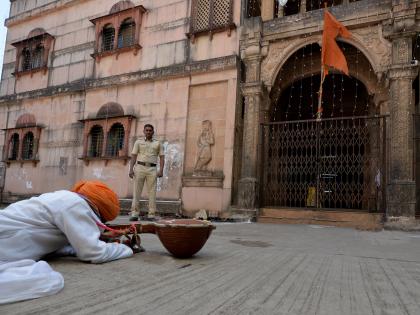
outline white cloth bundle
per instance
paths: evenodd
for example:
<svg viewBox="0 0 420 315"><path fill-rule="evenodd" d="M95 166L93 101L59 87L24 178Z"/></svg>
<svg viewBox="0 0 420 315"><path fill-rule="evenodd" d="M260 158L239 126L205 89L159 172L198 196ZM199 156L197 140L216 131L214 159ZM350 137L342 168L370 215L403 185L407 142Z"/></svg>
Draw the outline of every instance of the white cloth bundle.
<svg viewBox="0 0 420 315"><path fill-rule="evenodd" d="M35 262L34 260L26 259L20 261L0 263L0 304L8 303L47 296L55 294L64 288L64 280L61 274L55 271L44 261Z"/></svg>
<svg viewBox="0 0 420 315"><path fill-rule="evenodd" d="M69 255L76 255L80 260L95 263L101 263L133 256L133 251L125 245L114 243L105 243L99 239L101 232L97 225L99 219L84 199L75 193L68 191L57 191L15 203L0 212L0 304L18 301L55 294L63 288L64 282L62 275L54 270L44 261L36 261L50 254L62 256Z"/></svg>

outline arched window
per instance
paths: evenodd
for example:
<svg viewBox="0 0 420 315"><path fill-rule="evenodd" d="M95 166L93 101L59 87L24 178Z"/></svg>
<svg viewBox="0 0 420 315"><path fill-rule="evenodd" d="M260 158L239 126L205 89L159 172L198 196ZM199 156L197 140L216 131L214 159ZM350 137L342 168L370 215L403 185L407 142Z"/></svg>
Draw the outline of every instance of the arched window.
<svg viewBox="0 0 420 315"><path fill-rule="evenodd" d="M118 156L119 154L119 150L123 149L124 143L124 139L125 133L123 125L120 123L115 123L111 128L108 134L107 143L106 155L109 156Z"/></svg>
<svg viewBox="0 0 420 315"><path fill-rule="evenodd" d="M29 50L30 49L24 48L21 55L21 71L26 71L31 69L31 54Z"/></svg>
<svg viewBox="0 0 420 315"><path fill-rule="evenodd" d="M90 131L88 140L89 148L88 156L91 157L98 157L102 156L102 151L104 136L103 130L101 126L99 126L95 125Z"/></svg>
<svg viewBox="0 0 420 315"><path fill-rule="evenodd" d="M52 48L54 37L41 28L36 28L30 32L26 38L17 42L11 43L12 46L16 47L16 53L15 70L14 75L19 76L27 72L37 72L43 69L45 75L48 63L49 52L50 52Z"/></svg>
<svg viewBox="0 0 420 315"><path fill-rule="evenodd" d="M114 45L115 31L114 27L110 24L106 24L108 25L105 25L102 31L102 51L109 51L114 49Z"/></svg>
<svg viewBox="0 0 420 315"><path fill-rule="evenodd" d="M23 138L22 147L22 159L24 160L28 160L33 159L34 145L34 136L32 132L27 132Z"/></svg>
<svg viewBox="0 0 420 315"><path fill-rule="evenodd" d="M19 148L19 136L16 132L15 134L13 134L10 140L9 147L8 160L15 160L18 158Z"/></svg>
<svg viewBox="0 0 420 315"><path fill-rule="evenodd" d="M42 67L42 63L44 51L44 47L42 45L38 45L33 51L32 53L31 60L31 69L36 69Z"/></svg>
<svg viewBox="0 0 420 315"><path fill-rule="evenodd" d="M121 48L131 46L134 44L135 30L135 23L133 19L129 18L125 20L121 24L118 36L118 48Z"/></svg>

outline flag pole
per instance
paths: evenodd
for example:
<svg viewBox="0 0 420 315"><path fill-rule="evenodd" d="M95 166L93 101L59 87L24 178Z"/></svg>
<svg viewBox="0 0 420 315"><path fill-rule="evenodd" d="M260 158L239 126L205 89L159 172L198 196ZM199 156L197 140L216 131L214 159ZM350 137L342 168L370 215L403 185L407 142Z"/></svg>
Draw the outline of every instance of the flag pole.
<svg viewBox="0 0 420 315"><path fill-rule="evenodd" d="M321 120L323 110L322 103L323 85L325 77L324 74L324 67L325 66L321 65L321 79L320 86L318 94L318 106L316 116L316 120L319 121Z"/></svg>
<svg viewBox="0 0 420 315"><path fill-rule="evenodd" d="M322 101L323 85L325 78L325 68L323 63L322 62L322 52L321 54L321 77L320 86L318 94L318 106L316 116L316 120L319 121L322 119L322 111L323 113ZM327 3L326 1L322 4L324 4L324 10L327 10ZM322 49L325 49L325 47L322 47ZM325 22L325 17L324 19L324 24ZM324 27L325 29L325 24Z"/></svg>

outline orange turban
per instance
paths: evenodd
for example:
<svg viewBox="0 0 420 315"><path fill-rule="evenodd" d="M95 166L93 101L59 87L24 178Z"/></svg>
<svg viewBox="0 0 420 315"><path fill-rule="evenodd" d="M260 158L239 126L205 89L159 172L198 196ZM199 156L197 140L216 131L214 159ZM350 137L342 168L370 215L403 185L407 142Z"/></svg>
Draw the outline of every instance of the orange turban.
<svg viewBox="0 0 420 315"><path fill-rule="evenodd" d="M80 194L84 196L92 203L97 207L100 214L102 218L106 221L111 221L117 217L120 211L119 201L118 197L115 192L111 190L108 186L103 183L99 181L80 181L73 187L72 191Z"/></svg>

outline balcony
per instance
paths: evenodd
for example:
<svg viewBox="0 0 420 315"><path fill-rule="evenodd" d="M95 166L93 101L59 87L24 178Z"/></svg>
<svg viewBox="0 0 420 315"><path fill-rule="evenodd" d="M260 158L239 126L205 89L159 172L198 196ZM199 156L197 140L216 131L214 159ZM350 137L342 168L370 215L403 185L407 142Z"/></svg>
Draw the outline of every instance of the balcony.
<svg viewBox="0 0 420 315"><path fill-rule="evenodd" d="M279 6L278 0L248 0L247 15L250 18L261 16L264 23L264 35L268 40L302 35L310 33L315 33L322 30L323 8L327 7L333 15L345 25L349 27L364 25L375 24L389 17L392 4L392 0L329 0L325 1L315 0L288 0L285 6Z"/></svg>

